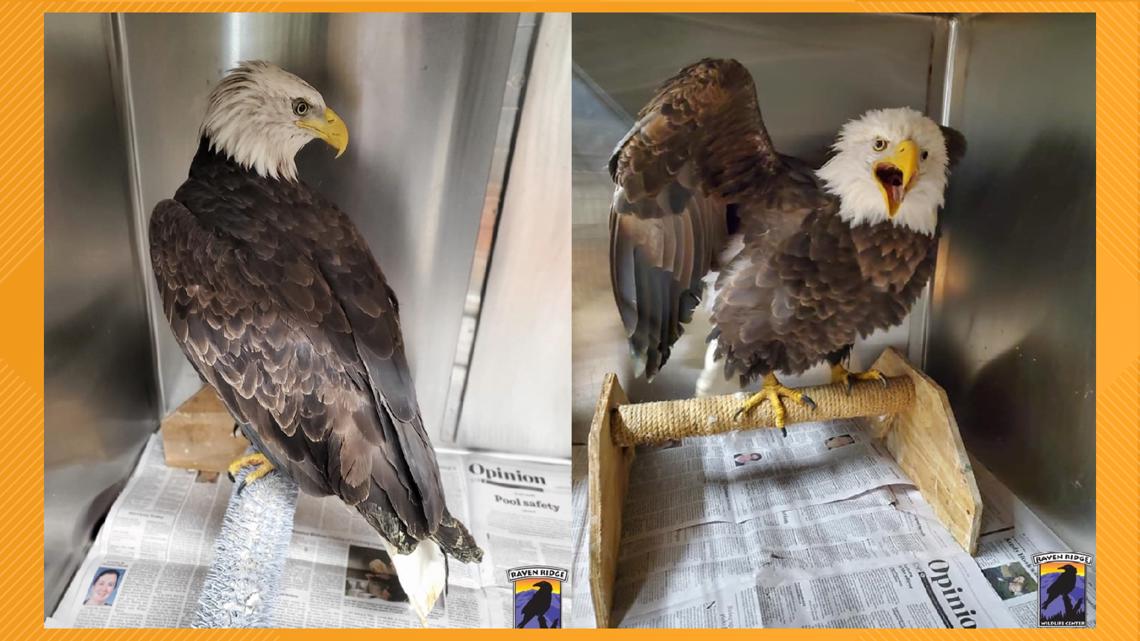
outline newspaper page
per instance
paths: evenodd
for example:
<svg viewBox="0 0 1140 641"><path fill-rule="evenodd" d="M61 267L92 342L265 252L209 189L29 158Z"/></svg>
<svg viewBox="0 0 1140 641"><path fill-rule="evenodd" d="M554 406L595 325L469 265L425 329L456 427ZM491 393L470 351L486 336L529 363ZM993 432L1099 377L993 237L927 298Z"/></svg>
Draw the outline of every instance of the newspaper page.
<svg viewBox="0 0 1140 641"><path fill-rule="evenodd" d="M733 433L727 438L718 440L719 458L729 489L735 520L740 522L790 508L818 505L850 498L877 487L910 482L889 456L884 454L866 433L860 421L843 420L799 425L785 437L777 430L757 430Z"/></svg>
<svg viewBox="0 0 1140 641"><path fill-rule="evenodd" d="M1053 532L986 468L974 460L972 464L984 504L983 519L976 560L982 572L1005 605L1011 616L1023 627L1038 627L1038 577L1033 555L1062 551L1072 551ZM1095 627L1096 613L1095 558L1093 565L1087 567L1085 603L1087 626ZM1092 554L1095 550L1078 550Z"/></svg>
<svg viewBox="0 0 1140 641"><path fill-rule="evenodd" d="M986 585L970 578L978 570L967 555L955 557L932 557L869 568L861 571L833 571L798 580L779 580L771 583L737 580L711 587L701 599L683 601L668 609L643 614L634 613L623 621L622 627L661 627L677 621L698 621L710 627L823 628L954 628L1009 627L1002 609L979 606L993 600Z"/></svg>
<svg viewBox="0 0 1140 641"><path fill-rule="evenodd" d="M233 486L227 477L166 467L158 434L149 442L132 477L112 507L89 552L47 626L56 627L186 627L190 626ZM485 552L482 564L449 563L448 591L427 619L430 627L511 627L511 589L506 570L519 565L569 565L570 549L563 536L570 524L569 462L439 450L436 454L449 507L474 532ZM375 533L357 513L334 497L299 496L279 602L273 609L274 627L421 627L403 597L389 557ZM94 586L109 570L116 574L113 591L101 606L83 605ZM567 594L562 611L568 613L571 600Z"/></svg>
<svg viewBox="0 0 1140 641"><path fill-rule="evenodd" d="M571 523L570 461L561 460L556 464L537 464L522 458L468 453L464 459L465 486L469 492L470 522L474 532L484 533L481 542L486 553L483 563L475 568L481 572L480 584L488 600L490 611L489 627L513 627L514 615L513 591L506 575L509 569L524 566L543 566L570 569L571 549L567 534ZM561 599L562 617L566 618L573 608L568 583L555 598ZM551 627L562 627L562 621L551 621Z"/></svg>
<svg viewBox="0 0 1140 641"><path fill-rule="evenodd" d="M613 619L622 627L710 626L717 627L1016 627L1016 622L970 556L964 553L893 461L868 434L860 420L799 425L785 438L776 430L744 432L641 449L634 462L626 503L622 546L616 580ZM584 534L575 537L577 573L586 577L587 542ZM575 492L583 515L575 529L584 530L585 477L576 478ZM576 586L580 610L591 610L587 582L579 580ZM571 622L575 626L593 625L592 612L577 612ZM694 488L689 483L702 483L712 487Z"/></svg>
<svg viewBox="0 0 1140 641"><path fill-rule="evenodd" d="M588 507L588 461L586 445L573 445L572 450L572 503L573 517L571 536L573 548L571 582L576 607L572 608L567 618L566 628L597 628L593 607L592 596L589 584L589 576L590 564L589 560Z"/></svg>

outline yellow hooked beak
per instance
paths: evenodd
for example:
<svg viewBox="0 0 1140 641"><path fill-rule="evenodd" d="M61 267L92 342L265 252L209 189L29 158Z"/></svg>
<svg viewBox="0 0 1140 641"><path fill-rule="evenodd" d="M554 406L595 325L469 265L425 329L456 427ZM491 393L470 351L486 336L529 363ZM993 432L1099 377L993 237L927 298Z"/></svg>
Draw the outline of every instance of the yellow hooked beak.
<svg viewBox="0 0 1140 641"><path fill-rule="evenodd" d="M297 126L313 131L321 139L338 151L335 157L339 158L344 152L348 144L348 131L346 126L339 116L330 108L326 108L323 117L317 116L296 121Z"/></svg>
<svg viewBox="0 0 1140 641"><path fill-rule="evenodd" d="M892 155L874 164L873 170L876 181L887 205L889 215L893 217L897 212L905 195L909 189L918 169L919 157L919 148L912 140L906 139L897 145Z"/></svg>

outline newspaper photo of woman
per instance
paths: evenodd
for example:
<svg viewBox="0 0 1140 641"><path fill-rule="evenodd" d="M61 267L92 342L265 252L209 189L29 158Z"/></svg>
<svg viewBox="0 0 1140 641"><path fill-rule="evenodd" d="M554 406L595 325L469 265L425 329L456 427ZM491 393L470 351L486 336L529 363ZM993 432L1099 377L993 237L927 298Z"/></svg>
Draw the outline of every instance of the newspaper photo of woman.
<svg viewBox="0 0 1140 641"><path fill-rule="evenodd" d="M751 462L757 462L761 460L762 456L759 452L752 452L750 453L738 453L734 454L733 459L735 467L742 467Z"/></svg>
<svg viewBox="0 0 1140 641"><path fill-rule="evenodd" d="M123 571L122 569L101 567L96 573L83 605L97 605L109 606L113 605L117 592Z"/></svg>

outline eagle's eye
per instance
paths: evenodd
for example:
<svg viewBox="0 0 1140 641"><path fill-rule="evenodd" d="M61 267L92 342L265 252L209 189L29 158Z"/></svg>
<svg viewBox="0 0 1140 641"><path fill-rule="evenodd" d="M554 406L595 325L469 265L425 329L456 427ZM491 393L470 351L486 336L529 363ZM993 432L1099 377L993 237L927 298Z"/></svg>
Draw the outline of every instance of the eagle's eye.
<svg viewBox="0 0 1140 641"><path fill-rule="evenodd" d="M309 104L303 99L298 98L293 101L293 113L297 116L305 116L311 108Z"/></svg>
<svg viewBox="0 0 1140 641"><path fill-rule="evenodd" d="M929 157L929 152L925 150L921 152L921 160L925 160Z"/></svg>
<svg viewBox="0 0 1140 641"><path fill-rule="evenodd" d="M880 152L886 149L887 145L888 144L886 140L880 138L876 138L873 143L873 151Z"/></svg>

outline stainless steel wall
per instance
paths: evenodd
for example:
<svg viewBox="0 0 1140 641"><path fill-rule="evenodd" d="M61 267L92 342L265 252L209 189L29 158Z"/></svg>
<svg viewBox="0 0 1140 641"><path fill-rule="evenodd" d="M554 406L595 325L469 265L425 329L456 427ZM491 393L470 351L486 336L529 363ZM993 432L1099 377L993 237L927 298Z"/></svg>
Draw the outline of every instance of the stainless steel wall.
<svg viewBox="0 0 1140 641"><path fill-rule="evenodd" d="M403 328L425 422L435 443L451 441L453 432L442 429L487 184L502 180L490 174L518 20L515 14L372 14L360 15L253 14L129 15L120 16L126 80L130 91L142 225L154 204L172 194L185 178L210 87L240 59L268 58L308 80L347 121L353 143L337 161L322 146L310 145L299 154L301 175L328 195L351 216L362 231L400 299ZM163 406L167 412L199 388L200 384L154 305Z"/></svg>
<svg viewBox="0 0 1140 641"><path fill-rule="evenodd" d="M45 21L45 405L44 585L45 613L50 612L88 544L96 524L117 493L159 416L143 282L133 239L125 138L112 81L112 61L107 41L110 19L95 15L49 15Z"/></svg>
<svg viewBox="0 0 1140 641"><path fill-rule="evenodd" d="M522 443L527 453L566 458L570 452L571 361L570 116L570 15L545 13L541 18L502 210L460 422L460 442L467 446L497 450L517 451Z"/></svg>
<svg viewBox="0 0 1140 641"><path fill-rule="evenodd" d="M1095 551L1095 18L1091 15L981 15L961 21L956 79L951 88L951 121L964 132L969 144L968 158L951 180L932 306L927 369L948 391L968 449L1018 493L1074 550Z"/></svg>
<svg viewBox="0 0 1140 641"><path fill-rule="evenodd" d="M705 57L733 57L745 64L755 79L765 123L778 149L812 162L821 162L841 125L871 108L895 105L927 109L933 51L945 40L946 21L930 17L894 15L729 15L582 15L574 16L573 155L573 302L574 442L583 444L604 373L617 371L630 397L639 401L690 396L701 369L709 326L706 314L696 314L666 366L651 385L633 377L628 352L611 291L608 272L608 212L613 186L604 168L611 151L658 84L685 65ZM856 346L853 362L865 364L887 344L907 348L910 329L905 325L870 337ZM826 369L820 367L791 382L826 381ZM738 389L734 381L720 385L723 391Z"/></svg>

